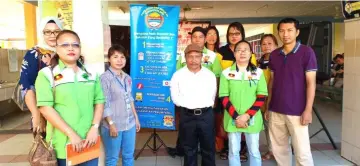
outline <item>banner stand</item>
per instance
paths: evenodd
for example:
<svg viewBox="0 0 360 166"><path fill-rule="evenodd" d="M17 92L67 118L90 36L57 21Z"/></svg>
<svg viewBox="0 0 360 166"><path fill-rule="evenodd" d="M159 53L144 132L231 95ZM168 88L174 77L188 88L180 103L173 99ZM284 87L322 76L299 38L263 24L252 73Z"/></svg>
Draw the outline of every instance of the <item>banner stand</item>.
<svg viewBox="0 0 360 166"><path fill-rule="evenodd" d="M170 81L174 72L176 71L176 56L178 36L178 23L180 10L179 6L151 4L130 4L130 17L131 47L130 51L131 59L131 65L132 91L134 98L134 104L142 128L152 128L153 130L150 136L135 157L136 161L147 146L156 154L162 146L168 148L157 132L158 129L167 130L175 130L175 114L174 105L171 99L170 88Z"/></svg>
<svg viewBox="0 0 360 166"><path fill-rule="evenodd" d="M143 146L137 154L135 158L136 161L137 159L141 154L145 148L146 146L150 148L153 152L153 153L157 153L159 149L160 149L162 145L163 146L166 148L167 148L166 144L164 142L157 133L155 128L154 130L153 128L153 133L151 135L147 140ZM160 146L157 147L156 140L157 140L161 143ZM149 144L151 140L152 139L153 139L153 143L152 146L150 145Z"/></svg>

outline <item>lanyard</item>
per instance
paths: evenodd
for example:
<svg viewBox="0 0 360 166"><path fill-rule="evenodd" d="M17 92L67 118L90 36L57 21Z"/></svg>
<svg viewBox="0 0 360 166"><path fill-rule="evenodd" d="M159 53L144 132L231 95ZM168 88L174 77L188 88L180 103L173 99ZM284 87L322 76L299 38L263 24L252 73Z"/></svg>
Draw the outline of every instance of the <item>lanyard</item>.
<svg viewBox="0 0 360 166"><path fill-rule="evenodd" d="M124 78L124 85L123 85L116 75L110 70L109 70L116 79L119 84L120 84L121 88L122 88L126 91L124 92L127 92L127 86Z"/></svg>

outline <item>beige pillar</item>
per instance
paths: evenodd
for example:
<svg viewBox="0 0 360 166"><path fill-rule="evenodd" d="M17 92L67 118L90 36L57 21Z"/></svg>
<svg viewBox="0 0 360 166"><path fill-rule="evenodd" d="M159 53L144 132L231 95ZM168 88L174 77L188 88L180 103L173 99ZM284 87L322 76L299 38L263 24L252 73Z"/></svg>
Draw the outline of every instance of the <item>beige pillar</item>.
<svg viewBox="0 0 360 166"><path fill-rule="evenodd" d="M108 42L105 42L104 35L105 30L108 25L108 5L108 1L90 0L73 0L72 6L73 12L73 25L72 27L75 32L77 32L81 40L82 52L85 58L86 65L87 65L89 70L94 71L100 74L104 71L104 45ZM102 146L101 148L101 153L98 166L104 166L104 151Z"/></svg>
<svg viewBox="0 0 360 166"><path fill-rule="evenodd" d="M73 0L73 30L78 33L79 37L81 38L82 54L84 55L86 64L91 66L92 69L101 74L104 70L104 31L108 25L108 14L107 16L108 8L108 1L88 0Z"/></svg>
<svg viewBox="0 0 360 166"><path fill-rule="evenodd" d="M360 100L360 73L359 75L360 67L360 19L354 19L350 20L345 20L345 38L344 47L345 53L344 86L343 101L342 132L341 155L345 158L359 165L360 165Z"/></svg>

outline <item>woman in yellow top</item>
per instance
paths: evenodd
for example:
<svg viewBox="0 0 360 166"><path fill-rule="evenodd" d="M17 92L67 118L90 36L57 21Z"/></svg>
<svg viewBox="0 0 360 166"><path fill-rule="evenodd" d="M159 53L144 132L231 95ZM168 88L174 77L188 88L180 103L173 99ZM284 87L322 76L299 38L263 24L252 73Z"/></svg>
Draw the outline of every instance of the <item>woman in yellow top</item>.
<svg viewBox="0 0 360 166"><path fill-rule="evenodd" d="M58 166L66 166L66 144L71 143L74 151L81 152L84 148L93 146L97 141L98 135L98 129L102 116L104 108L103 103L105 102L99 76L94 72L89 72L79 60L81 52L80 42L80 38L75 32L68 30L64 30L57 35L56 40L56 54L52 60L50 67L43 68L39 73L35 83L37 102L37 106L40 107L40 111L49 123L47 123L46 134L46 140L52 144L55 150L58 163ZM98 166L98 159L94 159L81 164L81 166Z"/></svg>
<svg viewBox="0 0 360 166"><path fill-rule="evenodd" d="M227 68L232 66L235 61L234 51L235 49L235 45L239 42L243 40L245 40L245 32L244 28L242 24L238 22L232 22L228 27L226 36L227 40L227 45L223 46L219 49L219 53L223 56L222 57L221 63L223 70ZM241 144L242 144L241 155L241 161L247 161L246 150L246 144L245 139L241 139L243 140ZM228 147L226 146L228 145L226 141L225 140L224 149L224 153L220 154L222 159L227 159L227 155L226 157ZM253 65L257 66L257 62L255 54L251 54L251 60L250 60ZM244 135L241 137L244 138Z"/></svg>
<svg viewBox="0 0 360 166"><path fill-rule="evenodd" d="M269 79L271 75L270 70L268 66L269 62L270 53L278 47L278 43L276 37L272 34L266 34L263 36L262 37L260 42L261 46L261 50L263 54L258 63L259 64L258 67L262 69L266 80L267 84L269 84ZM263 161L264 160L268 160L273 158L272 149L269 135L268 124L268 120L267 122L264 118L265 133L267 141L268 147L268 152L262 156ZM267 106L264 104L262 108L261 109L263 112L267 110ZM268 99L266 99L266 104Z"/></svg>
<svg viewBox="0 0 360 166"><path fill-rule="evenodd" d="M223 69L225 69L229 67L233 64L235 60L234 51L235 44L242 40L245 40L245 32L244 28L242 24L238 22L232 22L228 27L226 36L227 38L227 44L219 49L219 53L222 55L222 59L221 64ZM254 63L252 64L257 65L257 63L255 54L252 54L251 59L251 63Z"/></svg>
<svg viewBox="0 0 360 166"><path fill-rule="evenodd" d="M224 135L223 124L223 116L222 109L220 102L217 97L214 110L216 114L215 115L215 119L216 139L215 138L216 146L216 150L217 152L222 151L224 151L224 141L227 140L227 135ZM216 55L220 61L220 63L222 59L222 55L218 53L219 51L220 40L219 33L216 27L215 26L211 26L207 28L206 39L205 47L210 50L216 53ZM227 153L222 153L220 154L220 158L225 159L227 158ZM223 70L222 66L221 67ZM219 86L219 81L218 84Z"/></svg>

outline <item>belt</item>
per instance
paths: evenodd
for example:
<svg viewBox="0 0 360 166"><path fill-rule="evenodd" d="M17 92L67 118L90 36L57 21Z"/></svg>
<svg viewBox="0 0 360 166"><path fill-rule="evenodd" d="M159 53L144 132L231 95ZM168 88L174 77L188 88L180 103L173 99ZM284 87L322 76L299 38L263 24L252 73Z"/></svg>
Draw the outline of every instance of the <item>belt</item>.
<svg viewBox="0 0 360 166"><path fill-rule="evenodd" d="M194 109L187 109L189 108L182 107L184 110L185 111L191 114L196 115L200 115L208 111L211 107L207 107Z"/></svg>

